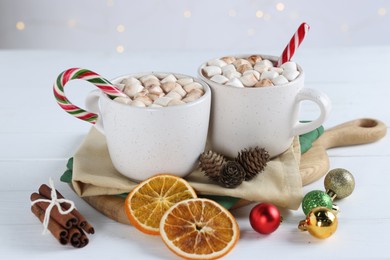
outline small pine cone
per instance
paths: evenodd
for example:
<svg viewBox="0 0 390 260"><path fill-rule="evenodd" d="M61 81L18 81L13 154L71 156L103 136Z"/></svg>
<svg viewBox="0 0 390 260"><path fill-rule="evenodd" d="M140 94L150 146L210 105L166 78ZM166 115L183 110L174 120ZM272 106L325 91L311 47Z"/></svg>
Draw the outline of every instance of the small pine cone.
<svg viewBox="0 0 390 260"><path fill-rule="evenodd" d="M263 148L256 147L254 148L250 148L249 150L245 149L238 153L238 155L235 160L242 165L242 166L245 170L246 171L245 180L248 181L252 179L259 173L263 171L267 164L270 159L269 153Z"/></svg>
<svg viewBox="0 0 390 260"><path fill-rule="evenodd" d="M234 161L227 161L222 167L219 178L219 183L223 186L227 188L234 188L241 184L243 181L245 177L245 171L243 167L238 163Z"/></svg>
<svg viewBox="0 0 390 260"><path fill-rule="evenodd" d="M210 179L214 181L218 181L220 172L223 164L226 162L226 159L221 155L217 153L210 150L208 152L204 152L200 155L199 164L199 165L201 169L205 174Z"/></svg>

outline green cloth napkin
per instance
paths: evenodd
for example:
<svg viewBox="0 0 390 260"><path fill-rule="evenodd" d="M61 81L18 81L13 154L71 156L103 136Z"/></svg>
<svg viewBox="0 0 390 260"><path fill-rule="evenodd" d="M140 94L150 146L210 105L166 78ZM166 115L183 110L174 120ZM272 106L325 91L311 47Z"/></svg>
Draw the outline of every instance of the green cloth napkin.
<svg viewBox="0 0 390 260"><path fill-rule="evenodd" d="M325 127L321 126L320 127L312 131L305 134L299 136L299 140L301 149L301 154L305 153L306 152L312 147L312 143L320 137L324 132L324 128Z"/></svg>
<svg viewBox="0 0 390 260"><path fill-rule="evenodd" d="M323 134L324 130L323 126L320 127L308 133L299 136L300 145L301 149L301 154L306 152L312 147L312 143L316 140ZM238 198L226 196L208 195L203 195L200 197L208 198L213 200L217 202L225 208L229 209L240 199ZM68 183L72 183L73 157L68 160L66 167L68 167L63 174L60 179L63 182ZM122 197L126 199L127 193L116 195Z"/></svg>

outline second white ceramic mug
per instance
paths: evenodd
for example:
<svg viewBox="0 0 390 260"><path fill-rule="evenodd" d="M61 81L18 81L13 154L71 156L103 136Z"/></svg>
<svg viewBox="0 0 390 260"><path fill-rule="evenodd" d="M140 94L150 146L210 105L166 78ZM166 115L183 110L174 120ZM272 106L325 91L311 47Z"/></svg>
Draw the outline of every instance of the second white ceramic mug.
<svg viewBox="0 0 390 260"><path fill-rule="evenodd" d="M202 74L202 69L206 66L205 62L199 69L198 73L203 80L210 85L212 92L212 103L209 136L211 145L215 151L230 157L236 157L238 152L243 149L257 146L265 148L269 153L272 158L286 151L291 144L294 137L311 131L320 126L326 120L331 108L331 103L327 95L317 90L308 88L304 88L304 71L298 66L300 74L296 79L286 84L280 86L276 86L252 88L241 88L219 84L210 80ZM300 103L305 100L314 101L320 107L320 115L314 121L306 123L299 122L299 117ZM264 58L275 61L277 57L272 56L260 55ZM242 58L250 56L238 56Z"/></svg>

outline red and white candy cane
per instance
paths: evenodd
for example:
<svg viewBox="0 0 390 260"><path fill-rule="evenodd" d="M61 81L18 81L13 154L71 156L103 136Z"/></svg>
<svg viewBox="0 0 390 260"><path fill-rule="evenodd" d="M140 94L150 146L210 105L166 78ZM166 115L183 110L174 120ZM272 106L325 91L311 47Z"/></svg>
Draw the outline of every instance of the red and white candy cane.
<svg viewBox="0 0 390 260"><path fill-rule="evenodd" d="M76 68L71 68L61 73L57 78L54 84L53 89L56 100L60 107L70 114L82 120L95 124L97 119L97 115L93 113L87 111L71 103L66 97L64 91L64 87L68 81L75 79L82 79L87 81L93 84L100 89L110 97L113 98L117 97L126 96L123 92L121 92L118 88L95 72L86 69Z"/></svg>
<svg viewBox="0 0 390 260"><path fill-rule="evenodd" d="M285 48L282 54L277 62L276 66L279 67L284 63L290 60L299 46L303 40L307 32L309 31L310 27L307 23L302 23L297 30Z"/></svg>

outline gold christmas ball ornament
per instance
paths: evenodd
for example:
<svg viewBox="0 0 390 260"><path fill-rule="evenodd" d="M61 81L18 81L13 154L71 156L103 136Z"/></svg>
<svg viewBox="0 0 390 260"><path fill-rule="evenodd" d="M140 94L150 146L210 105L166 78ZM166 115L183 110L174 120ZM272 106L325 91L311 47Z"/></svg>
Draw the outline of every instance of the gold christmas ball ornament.
<svg viewBox="0 0 390 260"><path fill-rule="evenodd" d="M342 199L349 196L353 191L355 187L355 181L353 176L348 170L340 168L337 168L330 171L329 171L324 180L324 184L327 194L333 199L337 198L338 199Z"/></svg>
<svg viewBox="0 0 390 260"><path fill-rule="evenodd" d="M331 209L324 207L317 207L310 211L307 216L305 220L300 221L298 228L303 231L307 231L313 236L317 238L323 239L328 237L335 233L338 225L338 221L336 216Z"/></svg>

